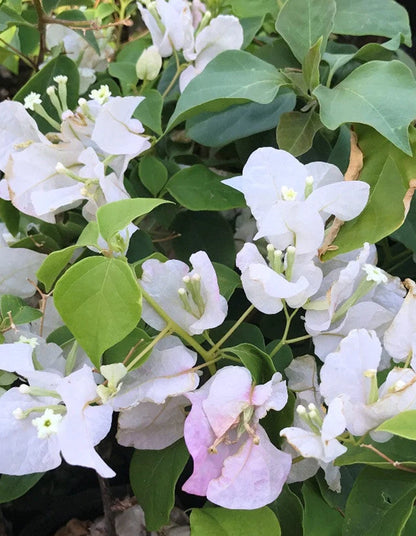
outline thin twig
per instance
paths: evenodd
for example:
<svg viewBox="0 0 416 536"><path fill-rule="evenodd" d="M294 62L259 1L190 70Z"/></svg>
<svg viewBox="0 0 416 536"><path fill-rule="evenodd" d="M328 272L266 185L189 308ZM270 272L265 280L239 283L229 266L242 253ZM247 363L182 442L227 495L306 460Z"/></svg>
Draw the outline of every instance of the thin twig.
<svg viewBox="0 0 416 536"><path fill-rule="evenodd" d="M412 473L416 473L416 469L413 469L404 465L400 462L396 461L393 460L383 453L377 449L377 448L370 444L361 444L360 447L363 447L368 449L372 451L390 464L396 468L403 471Z"/></svg>

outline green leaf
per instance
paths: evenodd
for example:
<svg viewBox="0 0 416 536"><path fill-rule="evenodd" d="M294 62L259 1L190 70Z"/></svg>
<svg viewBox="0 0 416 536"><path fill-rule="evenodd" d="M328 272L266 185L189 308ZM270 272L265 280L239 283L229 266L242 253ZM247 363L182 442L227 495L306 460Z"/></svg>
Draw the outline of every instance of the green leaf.
<svg viewBox="0 0 416 536"><path fill-rule="evenodd" d="M206 251L211 261L215 261L226 265L233 268L235 264L235 247L232 229L230 225L220 213L208 211L196 212L186 211L178 215L173 222L170 228L175 232L181 235L172 241L176 258L187 262L191 254L201 250Z"/></svg>
<svg viewBox="0 0 416 536"><path fill-rule="evenodd" d="M36 275L39 281L43 283L45 287L45 291L48 292L52 289L54 283L72 257L74 252L77 248L77 246L69 246L67 248L50 253L43 262Z"/></svg>
<svg viewBox="0 0 416 536"><path fill-rule="evenodd" d="M286 42L280 36L270 43L258 48L254 53L255 56L273 65L279 69L292 68L297 69L301 69L301 65L294 56Z"/></svg>
<svg viewBox="0 0 416 536"><path fill-rule="evenodd" d="M129 361L140 353L146 348L151 340L151 337L143 330L139 328L134 328L134 330L130 333L121 341L107 350L105 352L103 356L103 363L108 364L123 362L134 347L135 349L131 356ZM132 370L143 364L149 356L152 350L149 350L148 354L143 356L137 364Z"/></svg>
<svg viewBox="0 0 416 536"><path fill-rule="evenodd" d="M269 507L276 515L279 521L281 528L282 536L303 536L302 524L303 516L303 507L301 502L295 493L293 493L287 484L285 484L280 495L274 502L269 505Z"/></svg>
<svg viewBox="0 0 416 536"><path fill-rule="evenodd" d="M143 198L136 198L132 199L125 199L106 204L98 208L96 216L98 225L101 236L108 242L113 238L116 233L122 230L135 219L145 215L161 204L169 203L169 201L159 199Z"/></svg>
<svg viewBox="0 0 416 536"><path fill-rule="evenodd" d="M190 517L191 531L192 536L252 536L256 534L260 534L270 536L280 536L281 532L279 523L275 515L268 507L252 510L230 510L223 508L218 508L209 507L201 509L193 509Z"/></svg>
<svg viewBox="0 0 416 536"><path fill-rule="evenodd" d="M303 74L305 82L308 88L312 91L315 87L319 85L320 78L319 67L321 58L322 40L322 35L316 42L309 50L305 57L303 64Z"/></svg>
<svg viewBox="0 0 416 536"><path fill-rule="evenodd" d="M26 305L26 303L21 299L15 296L9 295L3 295L0 299L0 307L1 315L4 319L9 320L9 312L15 325L20 325L28 323L42 317L42 313L39 309L35 309Z"/></svg>
<svg viewBox="0 0 416 536"><path fill-rule="evenodd" d="M221 112L205 113L199 114L186 122L187 135L192 139L204 145L211 147L222 146L244 137L271 129L277 125L282 114L291 110L295 107L296 101L296 96L291 90L280 90L276 98L269 104L248 103L230 106L229 108Z"/></svg>
<svg viewBox="0 0 416 536"><path fill-rule="evenodd" d="M0 199L0 217L1 221L5 224L8 230L12 235L16 235L19 231L20 213L12 204L11 202L6 200Z"/></svg>
<svg viewBox="0 0 416 536"><path fill-rule="evenodd" d="M416 482L415 475L402 471L387 471L366 466L358 476L348 499L345 514L345 522L343 536L355 536L359 534L363 536L399 536L411 514L416 496Z"/></svg>
<svg viewBox="0 0 416 536"><path fill-rule="evenodd" d="M244 18L240 18L240 23L243 29L243 33L244 37L243 42L241 49L244 50L248 47L257 33L260 29L262 27L265 15L258 16L258 13L256 13L256 16Z"/></svg>
<svg viewBox="0 0 416 536"><path fill-rule="evenodd" d="M377 133L373 129L359 125L355 125L360 147L364 155L364 166L360 175L360 179L370 184L370 195L369 200L364 210L358 217L342 226L334 243L339 248L335 251L324 256L325 260L337 254L345 252L361 247L365 241L375 243L390 234L402 224L405 216L404 198L409 186L409 181L416 176L416 162L414 158L405 155L385 138ZM416 148L416 131L413 127L409 130L411 147Z"/></svg>
<svg viewBox="0 0 416 536"><path fill-rule="evenodd" d="M162 132L161 118L163 103L163 99L160 93L156 89L151 89L144 92L145 99L141 102L134 112L133 117L140 120L145 126L149 128L157 134L161 136Z"/></svg>
<svg viewBox="0 0 416 536"><path fill-rule="evenodd" d="M231 4L232 10L235 15L240 18L249 17L256 17L260 13L264 14L269 13L276 18L278 11L278 3L274 0L250 0L248 3L247 0L231 0L229 3Z"/></svg>
<svg viewBox="0 0 416 536"><path fill-rule="evenodd" d="M304 534L310 536L339 536L342 532L343 518L339 512L328 505L321 496L318 485L310 480L304 483L302 487L302 493L305 505L303 521ZM356 533L356 535L364 536L363 533Z"/></svg>
<svg viewBox="0 0 416 536"><path fill-rule="evenodd" d="M416 535L416 511L415 507L413 507L412 512L401 534L401 536L414 536L415 533Z"/></svg>
<svg viewBox="0 0 416 536"><path fill-rule="evenodd" d="M263 104L268 104L274 99L280 87L287 84L286 78L273 66L255 57L250 53L239 50L229 50L220 54L209 63L202 73L190 82L178 100L175 110L167 126L167 132L183 121L201 112L207 112L220 111L233 104L240 103L247 100Z"/></svg>
<svg viewBox="0 0 416 536"><path fill-rule="evenodd" d="M285 40L291 49L295 57L302 63L309 51L314 45L321 36L323 38L320 47L321 53L325 50L328 37L331 32L333 27L336 8L335 0L287 0L281 9L276 22L276 30Z"/></svg>
<svg viewBox="0 0 416 536"><path fill-rule="evenodd" d="M34 473L22 476L2 475L0 478L0 504L12 501L24 495L28 491L40 480L44 473Z"/></svg>
<svg viewBox="0 0 416 536"><path fill-rule="evenodd" d="M79 78L78 69L75 63L65 55L60 55L48 63L25 84L15 95L14 100L18 101L23 103L26 96L31 92L35 92L41 94L42 103L46 111L54 118L59 119L55 110L46 92L47 86L56 85L53 78L58 75L64 75L68 77L67 86L67 101L69 109L75 109L77 105L79 90ZM42 118L35 114L36 121L43 132L51 132L51 126Z"/></svg>
<svg viewBox="0 0 416 536"><path fill-rule="evenodd" d="M411 32L409 24L409 18L406 9L393 0L367 0L364 2L361 0L336 0L336 11L333 32L337 34L354 35L372 35L388 37L393 37L400 32L404 37L404 42L407 46L411 46Z"/></svg>
<svg viewBox="0 0 416 536"><path fill-rule="evenodd" d="M222 264L214 262L213 265L217 276L220 293L228 301L234 292L235 289L241 286L241 282L240 278L236 272L228 267Z"/></svg>
<svg viewBox="0 0 416 536"><path fill-rule="evenodd" d="M416 440L416 410L409 410L401 413L389 419L380 425L375 431L381 431L388 432L397 436L412 440Z"/></svg>
<svg viewBox="0 0 416 536"><path fill-rule="evenodd" d="M416 198L414 195L410 204L410 208L405 220L403 224L393 233L392 233L391 237L399 241L414 252L416 252Z"/></svg>
<svg viewBox="0 0 416 536"><path fill-rule="evenodd" d="M109 64L108 69L109 74L114 77L132 86L137 86L138 78L136 73L135 64L128 62L117 61Z"/></svg>
<svg viewBox="0 0 416 536"><path fill-rule="evenodd" d="M237 346L241 344L250 344L261 350L265 350L265 344L262 332L257 326L244 321L231 335L227 340L228 347ZM226 320L225 322L216 328L210 329L210 336L214 342L218 342L234 325L236 321L230 320Z"/></svg>
<svg viewBox="0 0 416 536"><path fill-rule="evenodd" d="M409 68L399 61L395 60L390 62L372 61L357 68L339 84L335 88L330 89L321 85L314 90L314 95L319 99L321 120L328 129L334 130L344 123L351 122L363 123L371 126L407 154L412 155L408 138L408 126L416 115L416 101L414 97L416 90L416 82Z"/></svg>
<svg viewBox="0 0 416 536"><path fill-rule="evenodd" d="M166 188L171 195L184 207L194 211L203 210L217 211L218 210L226 210L245 206L244 196L239 192L221 182L225 177L219 176L203 165L196 165L181 170L174 175L169 181Z"/></svg>
<svg viewBox="0 0 416 536"><path fill-rule="evenodd" d="M268 382L276 371L272 360L270 356L252 344L243 343L237 346L226 348L227 353L233 354L239 358L243 364L250 372L255 383L259 385Z"/></svg>
<svg viewBox="0 0 416 536"><path fill-rule="evenodd" d="M287 151L296 156L302 155L311 148L315 135L323 126L317 113L312 109L307 112L293 111L285 113L281 116L277 129L277 141L279 148Z"/></svg>
<svg viewBox="0 0 416 536"><path fill-rule="evenodd" d="M149 191L152 195L157 196L165 185L168 179L168 171L162 162L154 156L146 155L140 161L138 169L140 179L143 184Z"/></svg>
<svg viewBox="0 0 416 536"><path fill-rule="evenodd" d="M16 26L20 25L33 26L29 22L22 17L16 10L6 5L2 5L0 8L0 32L11 26Z"/></svg>
<svg viewBox="0 0 416 536"><path fill-rule="evenodd" d="M57 309L65 323L91 359L98 369L103 352L120 341L134 329L140 319L141 311L141 295L139 287L128 264L119 259L100 257L91 257L82 260L70 268L61 278L56 285L54 293L54 301Z"/></svg>
<svg viewBox="0 0 416 536"><path fill-rule="evenodd" d="M130 482L134 493L145 514L146 522L146 528L151 531L159 530L161 526L169 524L169 515L174 505L176 483L187 461L189 455L183 439L162 450L135 450L130 464Z"/></svg>

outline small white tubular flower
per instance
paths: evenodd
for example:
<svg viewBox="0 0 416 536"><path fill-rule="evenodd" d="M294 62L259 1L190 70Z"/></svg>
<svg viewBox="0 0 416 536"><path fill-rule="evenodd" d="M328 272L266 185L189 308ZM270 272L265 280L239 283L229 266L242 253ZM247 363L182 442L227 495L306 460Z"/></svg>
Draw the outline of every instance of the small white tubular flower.
<svg viewBox="0 0 416 536"><path fill-rule="evenodd" d="M37 431L37 435L39 439L43 439L47 438L52 435L57 433L59 429L59 425L62 420L62 415L55 413L52 409L48 408L41 416L36 418L32 420L32 425L36 427Z"/></svg>
<svg viewBox="0 0 416 536"><path fill-rule="evenodd" d="M406 279L404 284L409 289L400 309L389 327L384 334L384 346L389 355L397 362L402 362L407 360L411 356L415 359L416 341L416 334L415 330L416 320L416 285L411 279Z"/></svg>
<svg viewBox="0 0 416 536"><path fill-rule="evenodd" d="M101 85L99 89L95 89L90 92L89 97L99 104L102 105L109 101L109 100L111 96L111 92L108 86L109 85Z"/></svg>
<svg viewBox="0 0 416 536"><path fill-rule="evenodd" d="M189 267L183 262L176 260L170 260L164 263L152 258L142 264L143 272L141 283L144 289L170 317L189 333L193 335L202 333L206 329L216 327L222 323L227 313L227 303L224 297L220 295L216 273L210 260L205 252L201 251L191 255L190 260L193 266L193 270L189 272ZM166 323L154 310L151 306L144 302L142 317L150 325L156 329L163 329Z"/></svg>
<svg viewBox="0 0 416 536"><path fill-rule="evenodd" d="M184 51L185 60L195 62L186 69L181 74L179 83L181 92L185 89L190 80L202 72L210 61L224 51L229 50L240 49L243 43L243 30L238 18L230 15L221 15L211 20L210 24L199 32L196 38L194 50Z"/></svg>
<svg viewBox="0 0 416 536"><path fill-rule="evenodd" d="M150 81L156 79L161 69L162 65L162 58L157 47L153 45L143 51L136 63L136 71L137 77L141 80L148 80Z"/></svg>
<svg viewBox="0 0 416 536"><path fill-rule="evenodd" d="M173 49L178 51L192 49L194 41L194 30L191 10L188 2L184 0L156 0L151 7L147 2L138 2L137 5L140 11L143 21L149 30L152 37L153 44L158 48L162 57L167 57L173 54ZM142 3L147 5L149 9L144 8Z"/></svg>
<svg viewBox="0 0 416 536"><path fill-rule="evenodd" d="M366 280L369 281L373 281L377 284L383 283L387 283L388 282L388 278L385 272L379 268L370 264L364 264L363 268L362 268L365 273L367 274L366 276Z"/></svg>
<svg viewBox="0 0 416 536"><path fill-rule="evenodd" d="M41 105L42 101L39 93L31 92L24 99L24 107L33 111L36 104Z"/></svg>
<svg viewBox="0 0 416 536"><path fill-rule="evenodd" d="M222 181L243 193L247 203L257 221L258 231L256 238L266 237L276 248L285 249L288 245L296 243L298 254L315 253L323 240L324 232L324 223L329 215L332 214L345 220L351 219L358 215L364 207L368 199L369 185L360 181L344 181L341 173L334 165L317 162L305 166L285 151L267 147L258 149L252 153L243 169L243 175Z"/></svg>
<svg viewBox="0 0 416 536"><path fill-rule="evenodd" d="M65 75L58 75L53 78L53 79L56 83L61 84L66 84L68 80L68 77Z"/></svg>
<svg viewBox="0 0 416 536"><path fill-rule="evenodd" d="M237 266L242 272L241 278L244 290L250 302L259 310L267 314L274 314L283 309L282 299L286 300L291 307L298 307L304 304L308 298L318 290L322 279L322 272L309 260L303 262L295 257L290 268L291 275L289 279L288 266L284 267L283 262L283 255L281 251L275 250L272 246L268 247L269 265L265 261L254 244L246 243L237 255L236 262Z"/></svg>
<svg viewBox="0 0 416 536"><path fill-rule="evenodd" d="M403 411L416 408L416 372L411 368L403 369L395 368L389 373L384 384L378 389L377 382L377 377L374 371L378 368L381 356L381 345L374 332L361 329L352 331L341 343L338 351L328 355L321 370L321 381L320 390L327 404L331 404L334 399L340 398L343 403L346 428L354 435L360 436L372 430L386 420L398 414ZM379 441L385 441L390 437L373 432L372 436Z"/></svg>

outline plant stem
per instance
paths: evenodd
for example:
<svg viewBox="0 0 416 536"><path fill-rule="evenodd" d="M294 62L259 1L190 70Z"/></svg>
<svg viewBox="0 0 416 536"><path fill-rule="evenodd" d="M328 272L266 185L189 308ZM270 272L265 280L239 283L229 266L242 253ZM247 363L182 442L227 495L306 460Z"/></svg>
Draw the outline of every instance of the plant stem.
<svg viewBox="0 0 416 536"><path fill-rule="evenodd" d="M288 311L286 303L283 300L283 308L286 319L286 324L284 332L280 341L276 346L271 352L269 355L272 357L280 350L283 345L288 344L288 342L287 338L292 320L298 311L299 310L298 308L294 310L290 315ZM293 342L293 340L290 341Z"/></svg>
<svg viewBox="0 0 416 536"><path fill-rule="evenodd" d="M298 337L291 339L287 339L285 342L285 344L290 344L303 341L304 340L310 339L313 336L311 335L306 335Z"/></svg>
<svg viewBox="0 0 416 536"><path fill-rule="evenodd" d="M254 305L250 305L248 308L240 317L236 322L225 334L209 351L208 354L209 356L214 355L217 351L222 345L235 331L242 323L247 317L254 309Z"/></svg>
<svg viewBox="0 0 416 536"><path fill-rule="evenodd" d="M18 56L25 64L32 68L36 70L36 65L31 59L26 56L20 51L2 38L0 38L0 42L2 43Z"/></svg>
<svg viewBox="0 0 416 536"><path fill-rule="evenodd" d="M105 531L106 536L117 536L115 525L115 519L114 514L111 507L112 505L112 499L110 487L108 483L108 480L102 477L97 473L97 477L99 483L104 515Z"/></svg>
<svg viewBox="0 0 416 536"><path fill-rule="evenodd" d="M172 333L172 327L169 322L166 327L155 337L152 340L146 347L146 348L139 353L129 364L126 368L129 372L139 360L147 353L162 339Z"/></svg>
<svg viewBox="0 0 416 536"><path fill-rule="evenodd" d="M36 69L38 69L40 64L43 62L46 49L46 15L44 12L43 7L41 0L34 0L34 3L38 18L38 23L37 25L40 37L39 48L39 52L36 63Z"/></svg>

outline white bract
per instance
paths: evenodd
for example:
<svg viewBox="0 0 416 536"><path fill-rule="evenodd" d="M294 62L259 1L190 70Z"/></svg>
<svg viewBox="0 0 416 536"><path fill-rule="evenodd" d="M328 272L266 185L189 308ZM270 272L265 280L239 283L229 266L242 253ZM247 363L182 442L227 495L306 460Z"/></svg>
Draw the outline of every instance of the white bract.
<svg viewBox="0 0 416 536"><path fill-rule="evenodd" d="M268 264L263 258L254 244L246 243L242 249L237 255L236 264L242 273L241 278L244 289L248 299L259 310L267 314L273 314L279 312L283 307L282 299L286 301L290 307L296 308L304 305L308 298L318 290L322 279L322 271L309 259L296 256L295 248L291 246L287 249L285 257L281 251L275 249L271 244L267 248Z"/></svg>
<svg viewBox="0 0 416 536"><path fill-rule="evenodd" d="M412 360L412 365L415 369L416 345L416 285L411 279L406 279L404 283L408 290L407 294L400 309L389 327L385 332L383 342L385 348L389 355L397 362L403 362Z"/></svg>
<svg viewBox="0 0 416 536"><path fill-rule="evenodd" d="M139 9L143 20L149 30L152 37L153 44L157 47L162 57L167 57L173 54L173 50L178 51L192 49L194 41L194 30L192 13L188 2L184 0L156 0L155 2L147 0L136 3ZM143 3L147 8L143 7Z"/></svg>
<svg viewBox="0 0 416 536"><path fill-rule="evenodd" d="M398 278L394 278L373 264L375 260L375 250L369 244L365 244L361 251L355 253L356 258L351 259L352 255L348 255L345 263L340 261L323 263L322 268L327 271L320 289L313 300L306 304L305 325L306 331L312 335L316 354L320 359L325 360L326 355L335 350L342 339L353 329L363 327L374 330L381 336L389 325L402 304L404 291ZM387 366L388 362L383 357L382 366Z"/></svg>
<svg viewBox="0 0 416 536"><path fill-rule="evenodd" d="M243 43L243 30L239 21L236 17L229 15L221 15L211 20L208 26L202 29L196 37L193 51L184 51L185 60L193 62L180 74L179 84L181 93L191 80L203 71L210 61L223 52L227 50L231 50L240 49Z"/></svg>
<svg viewBox="0 0 416 536"><path fill-rule="evenodd" d="M372 431L384 421L404 411L416 408L416 372L411 368L393 368L379 389L376 375L381 356L381 345L374 331L360 329L352 331L341 343L338 351L328 355L321 370L320 392L329 406L337 398L342 399L346 428L354 435L360 436L370 431L373 438L379 441L386 441L391 435Z"/></svg>
<svg viewBox="0 0 416 536"><path fill-rule="evenodd" d="M119 443L125 446L133 446L138 449L163 449L182 437L185 417L184 407L189 404L188 400L182 395L197 388L199 381L199 376L193 368L196 362L196 354L185 347L177 337L170 336L157 343L148 359L138 368L123 376L123 368L118 363L116 372L121 378L121 383L114 382L106 387L101 386L97 389L101 397L104 390L108 402L115 409L120 411L117 439Z"/></svg>
<svg viewBox="0 0 416 536"><path fill-rule="evenodd" d="M205 329L209 329L220 325L226 317L227 311L227 303L224 297L220 295L216 273L210 260L205 252L201 251L194 254L189 257L193 267L191 271L185 263L177 260L170 260L164 263L154 259L147 260L142 264L143 271L141 282L142 287L155 301L175 322L189 333L193 335L202 333ZM144 301L142 316L147 323L156 329L163 329L167 323L152 307Z"/></svg>
<svg viewBox="0 0 416 536"><path fill-rule="evenodd" d="M90 406L96 395L96 386L91 368L85 366L65 378L52 373L23 371L30 377L30 386L13 387L0 398L0 471L5 474L20 475L46 471L57 467L61 462L61 454L69 464L93 468L102 476L107 478L116 475L100 457L93 448L108 434L111 424L112 407L106 406Z"/></svg>
<svg viewBox="0 0 416 536"><path fill-rule="evenodd" d="M341 172L334 165L318 162L303 165L288 152L268 147L258 149L252 153L244 167L242 176L227 179L223 182L242 192L257 222L258 232L255 238L266 237L273 246L281 250L285 249L290 245L295 245L299 254L315 254L322 242L324 235L324 224L329 215L333 215L345 221L352 219L362 211L368 199L369 185L360 181L344 181Z"/></svg>

